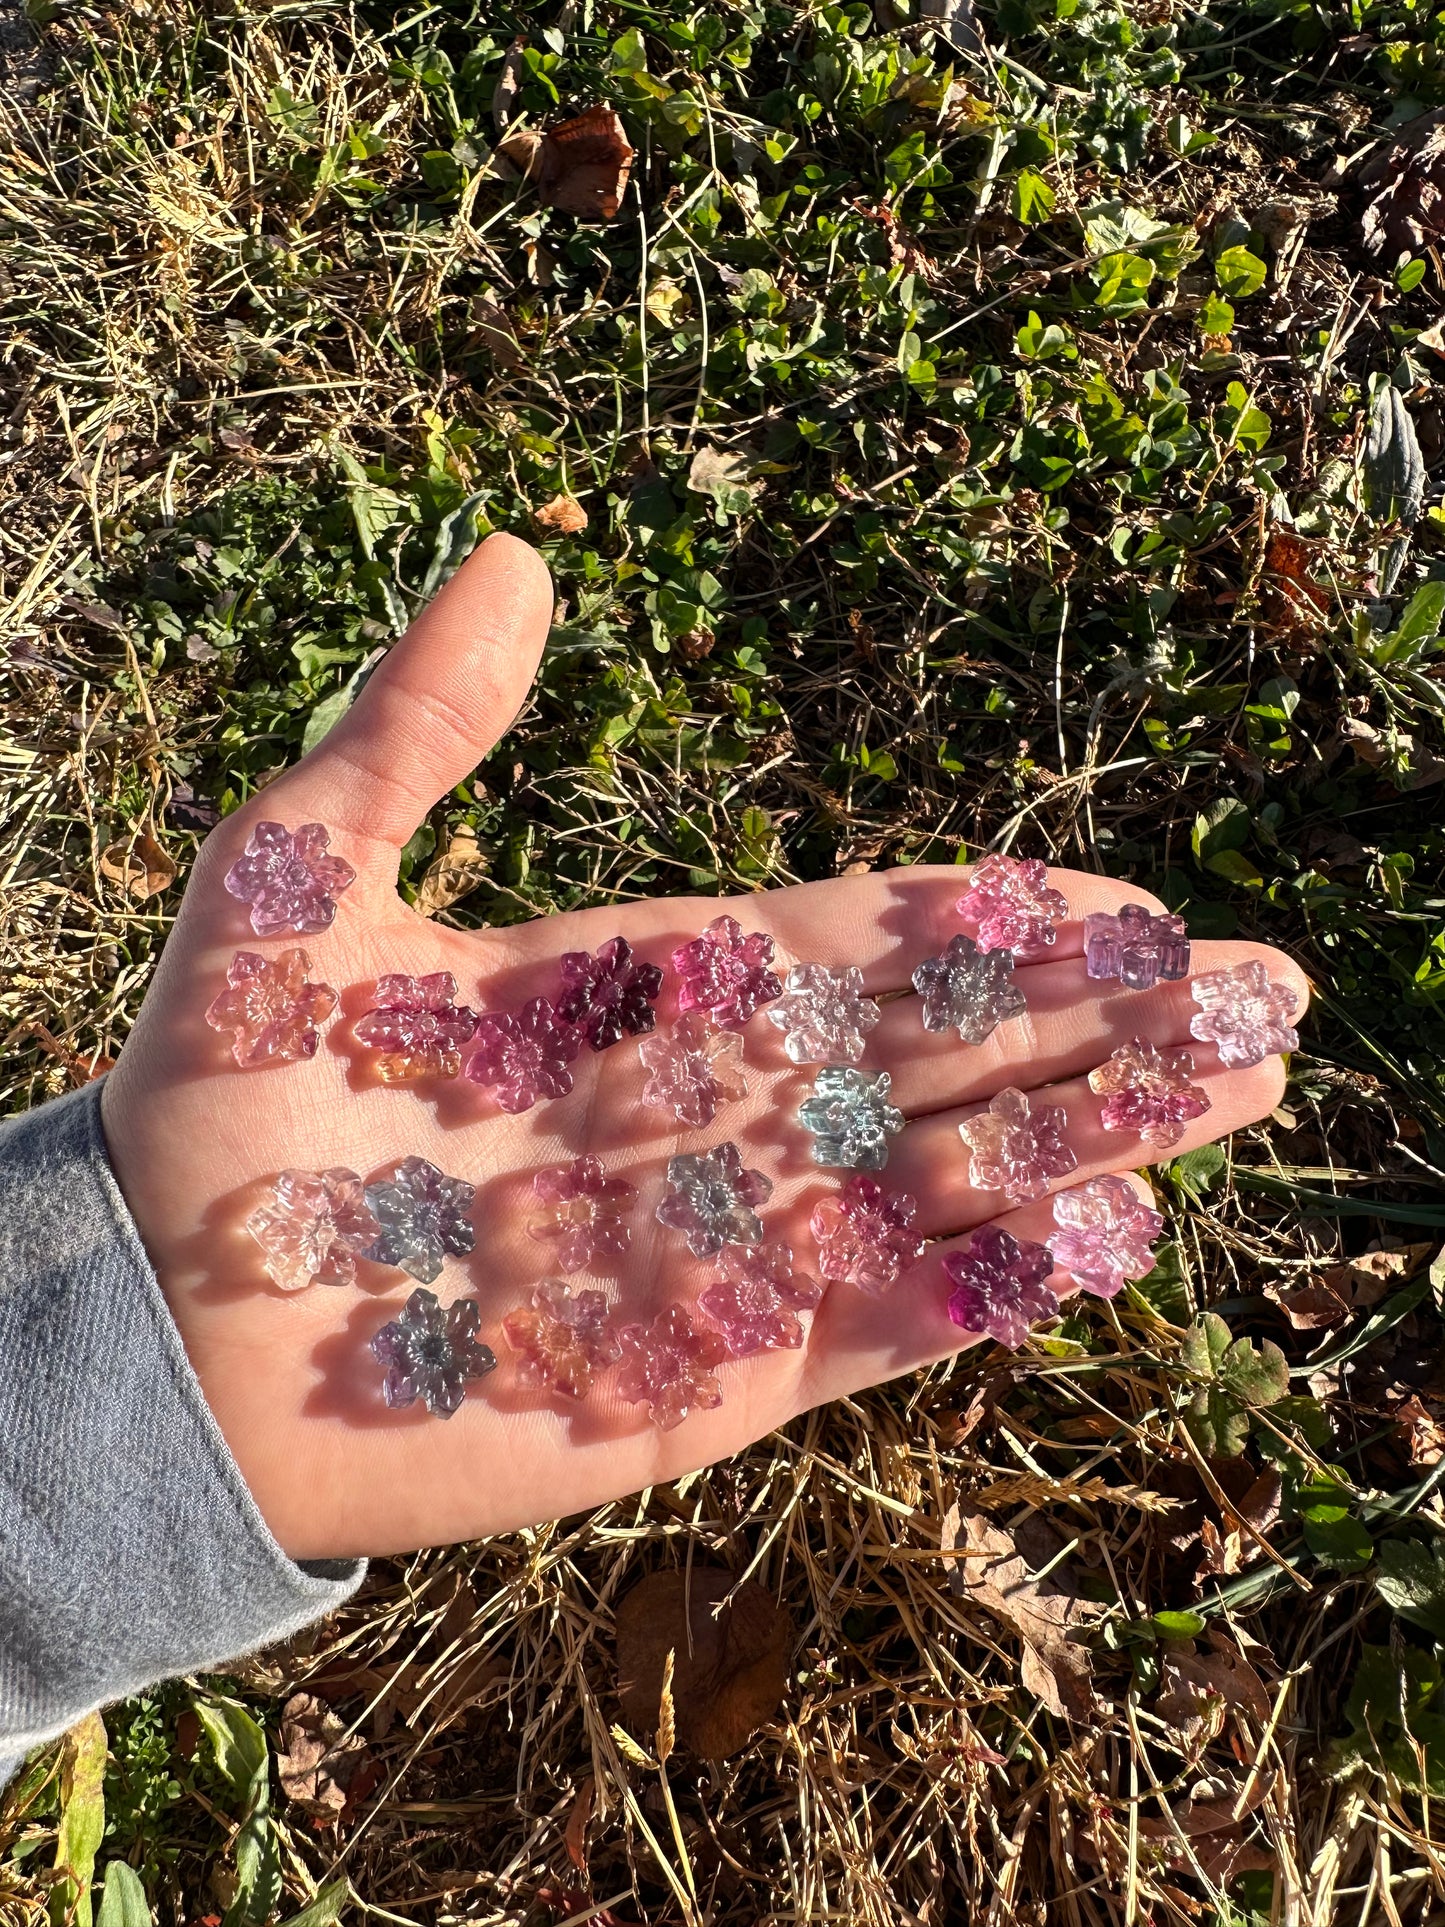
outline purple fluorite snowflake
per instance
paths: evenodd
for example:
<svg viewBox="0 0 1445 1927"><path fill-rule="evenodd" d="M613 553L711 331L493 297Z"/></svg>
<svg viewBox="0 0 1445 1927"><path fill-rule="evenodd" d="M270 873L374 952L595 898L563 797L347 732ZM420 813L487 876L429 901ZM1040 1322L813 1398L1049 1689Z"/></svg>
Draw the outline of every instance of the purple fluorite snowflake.
<svg viewBox="0 0 1445 1927"><path fill-rule="evenodd" d="M1260 961L1252 961L1194 978L1190 992L1202 1009L1191 1018L1190 1033L1197 1040L1215 1043L1221 1063L1230 1068L1249 1068L1271 1056L1296 1049L1299 1039L1297 1030L1288 1022L1297 1001L1293 989L1272 981Z"/></svg>
<svg viewBox="0 0 1445 1927"><path fill-rule="evenodd" d="M478 1019L474 1034L475 1049L465 1066L467 1078L493 1090L500 1108L510 1113L521 1113L541 1101L569 1094L574 1082L571 1068L582 1045L582 1030L562 1019L549 1000L539 996L515 1012L487 1013Z"/></svg>
<svg viewBox="0 0 1445 1927"><path fill-rule="evenodd" d="M715 1409L723 1401L714 1368L729 1356L726 1341L720 1334L696 1328L685 1308L673 1304L647 1325L636 1323L622 1326L616 1335L623 1355L617 1390L624 1401L647 1404L652 1421L664 1430L672 1430L694 1409Z"/></svg>
<svg viewBox="0 0 1445 1927"><path fill-rule="evenodd" d="M766 1201L773 1189L772 1181L760 1172L744 1168L737 1144L728 1142L706 1154L682 1154L669 1159L666 1191L655 1212L658 1223L685 1232L689 1250L699 1258L713 1256L727 1244L754 1245L762 1241L763 1227L755 1207Z"/></svg>
<svg viewBox="0 0 1445 1927"><path fill-rule="evenodd" d="M592 1049L599 1052L619 1043L625 1034L637 1035L652 1031L656 1021L654 1008L664 977L659 965L635 962L630 945L620 936L606 942L594 956L586 952L566 952L560 960L565 989L557 1005L558 1015L566 1022L577 1025Z"/></svg>
<svg viewBox="0 0 1445 1927"><path fill-rule="evenodd" d="M946 1253L942 1266L952 1287L947 1309L952 1322L966 1331L987 1335L1013 1350L1022 1344L1032 1324L1055 1316L1059 1301L1048 1281L1054 1262L1047 1247L1017 1238L994 1224L975 1228L966 1246Z"/></svg>
<svg viewBox="0 0 1445 1927"><path fill-rule="evenodd" d="M451 973L443 971L420 976L389 974L377 978L375 1005L357 1020L353 1031L358 1040L377 1053L376 1072L386 1084L432 1077L455 1078L460 1070L462 1046L472 1037L478 1019L473 1009L456 1005L456 982Z"/></svg>
<svg viewBox="0 0 1445 1927"><path fill-rule="evenodd" d="M959 1134L970 1153L969 1183L977 1189L999 1191L1014 1205L1043 1197L1052 1178L1065 1175L1077 1167L1077 1156L1062 1138L1067 1119L1064 1107L1044 1105L1034 1109L1024 1092L1010 1088L997 1094L986 1109L959 1126Z"/></svg>
<svg viewBox="0 0 1445 1927"><path fill-rule="evenodd" d="M602 1292L587 1288L572 1294L562 1283L548 1281L533 1289L530 1307L507 1314L501 1323L509 1344L521 1358L521 1376L568 1400L581 1400L590 1387L595 1371L618 1360L621 1348L611 1325L607 1300Z"/></svg>
<svg viewBox="0 0 1445 1927"><path fill-rule="evenodd" d="M709 923L699 937L673 950L672 965L681 980L679 1010L707 1009L720 1027L740 1030L761 1006L781 996L782 984L771 967L775 946L772 937L758 931L745 936L736 918L723 914Z"/></svg>
<svg viewBox="0 0 1445 1927"><path fill-rule="evenodd" d="M1118 914L1091 912L1084 920L1086 973L1094 980L1118 979L1127 989L1148 989L1159 981L1177 981L1188 975L1191 948L1183 918L1169 914L1152 915L1144 905L1126 904Z"/></svg>
<svg viewBox="0 0 1445 1927"><path fill-rule="evenodd" d="M891 1290L903 1273L922 1256L926 1241L913 1224L918 1206L909 1194L888 1192L872 1178L860 1173L853 1175L839 1192L822 1199L811 1214L811 1232L819 1251L819 1270L826 1281L849 1283L872 1297Z"/></svg>
<svg viewBox="0 0 1445 1927"><path fill-rule="evenodd" d="M365 1255L373 1261L405 1270L425 1285L440 1275L445 1255L465 1255L475 1248L475 1228L470 1215L475 1201L475 1187L460 1178L448 1176L420 1156L407 1156L390 1179L365 1186L366 1201L380 1227L380 1236Z"/></svg>
<svg viewBox="0 0 1445 1927"><path fill-rule="evenodd" d="M623 1179L607 1177L598 1158L584 1155L565 1165L538 1170L533 1179L534 1194L548 1207L545 1215L528 1224L528 1234L535 1239L556 1244L558 1265L568 1273L595 1266L598 1260L616 1257L628 1249L632 1233L626 1218L636 1196L635 1186Z"/></svg>
<svg viewBox="0 0 1445 1927"><path fill-rule="evenodd" d="M1167 1149L1180 1140L1186 1124L1212 1107L1205 1089L1191 1082L1194 1068L1193 1055L1186 1049L1160 1049L1137 1037L1112 1053L1108 1060L1088 1075L1091 1090L1106 1097L1099 1120L1106 1131L1130 1131L1156 1148Z"/></svg>
<svg viewBox="0 0 1445 1927"><path fill-rule="evenodd" d="M1024 993L1013 977L1015 958L1009 948L983 950L967 935L955 935L940 956L926 961L915 970L912 981L921 998L923 1028L934 1033L956 1028L960 1039L971 1044L983 1043L1001 1021L1021 1014L1027 1008Z"/></svg>
<svg viewBox="0 0 1445 1927"><path fill-rule="evenodd" d="M678 1121L698 1129L708 1124L722 1105L745 1096L748 1086L743 1067L743 1041L739 1033L716 1030L702 1010L681 1015L670 1031L642 1038L638 1055L650 1074L641 1094L643 1103L670 1111Z"/></svg>
<svg viewBox="0 0 1445 1927"><path fill-rule="evenodd" d="M249 1213L245 1228L261 1247L267 1272L282 1290L295 1291L314 1283L342 1286L356 1282L356 1261L375 1241L381 1229L367 1204L360 1176L346 1168L334 1167L319 1172L283 1169L272 1185L270 1199Z"/></svg>
<svg viewBox="0 0 1445 1927"><path fill-rule="evenodd" d="M878 1004L864 993L863 972L853 965L837 971L817 963L806 963L789 969L781 998L769 1005L765 1013L768 1021L783 1033L784 1050L792 1063L855 1064L863 1054L867 1036L880 1019Z"/></svg>
<svg viewBox="0 0 1445 1927"><path fill-rule="evenodd" d="M382 1394L389 1407L404 1408L421 1399L433 1415L449 1419L463 1404L468 1383L482 1378L496 1367L496 1359L490 1348L479 1341L480 1307L474 1299L460 1299L444 1310L432 1292L419 1288L410 1295L399 1318L382 1327L371 1340L371 1351L386 1369Z"/></svg>
<svg viewBox="0 0 1445 1927"><path fill-rule="evenodd" d="M797 1313L814 1309L822 1297L822 1288L814 1279L794 1269L792 1252L786 1245L762 1245L749 1248L726 1247L717 1262L722 1276L703 1291L699 1303L724 1334L730 1356L741 1357L769 1349L801 1347L805 1331Z"/></svg>
<svg viewBox="0 0 1445 1927"><path fill-rule="evenodd" d="M1154 1265L1153 1245L1163 1227L1163 1216L1141 1200L1132 1185L1121 1176L1109 1175L1057 1193L1052 1201L1055 1226L1047 1241L1057 1266L1071 1274L1082 1291L1104 1298L1115 1296L1127 1280L1145 1277Z"/></svg>
<svg viewBox="0 0 1445 1927"><path fill-rule="evenodd" d="M978 947L984 951L1007 949L1022 957L1055 944L1058 921L1067 916L1067 900L1047 883L1047 867L1037 859L1020 860L1001 854L988 854L972 868L968 888L956 904L959 914L976 928Z"/></svg>
<svg viewBox="0 0 1445 1927"><path fill-rule="evenodd" d="M313 1058L319 1045L319 1026L335 1009L338 999L335 989L309 980L310 961L304 951L290 948L271 960L253 952L237 951L227 970L228 987L213 1000L205 1014L207 1023L216 1030L232 1032L232 1052L237 1064L246 1067Z"/></svg>
<svg viewBox="0 0 1445 1927"><path fill-rule="evenodd" d="M337 897L355 881L356 871L344 859L328 854L329 833L321 823L306 823L293 833L277 822L260 822L253 829L244 852L227 873L223 882L228 892L249 905L252 928L258 935L267 937L290 931L311 935L327 929L335 918Z"/></svg>

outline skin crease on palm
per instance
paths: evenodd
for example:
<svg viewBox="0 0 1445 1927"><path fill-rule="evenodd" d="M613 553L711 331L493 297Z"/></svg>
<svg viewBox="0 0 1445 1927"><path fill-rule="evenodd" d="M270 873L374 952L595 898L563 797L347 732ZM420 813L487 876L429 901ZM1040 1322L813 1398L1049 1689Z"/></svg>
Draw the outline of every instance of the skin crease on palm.
<svg viewBox="0 0 1445 1927"><path fill-rule="evenodd" d="M922 1030L910 974L957 932L958 869L921 866L761 893L728 903L682 898L627 903L474 934L422 920L395 893L397 853L435 802L468 776L524 704L551 618L547 569L525 543L498 535L479 548L392 652L350 713L309 757L216 829L199 855L183 909L136 1026L103 1090L103 1118L115 1169L210 1406L266 1519L285 1550L302 1559L383 1553L501 1532L581 1510L724 1457L808 1408L944 1357L967 1340L948 1320L938 1244L886 1299L832 1286L800 1351L771 1351L721 1368L724 1403L664 1434L615 1394L611 1372L576 1409L521 1383L499 1323L549 1271L549 1249L526 1236L534 1171L590 1151L639 1187L631 1250L600 1283L631 1319L695 1299L715 1273L652 1219L668 1156L732 1140L776 1185L763 1214L768 1239L788 1243L805 1272L815 1263L808 1223L813 1204L847 1176L815 1167L795 1112L813 1073L788 1064L777 1031L758 1016L745 1032L750 1094L698 1132L639 1102L645 1075L632 1041L578 1058L574 1093L512 1118L466 1079L385 1087L349 1033L381 972L453 972L461 1001L498 1010L557 990L559 956L624 934L642 957L661 962L723 907L776 938L779 963L859 964L869 991L886 999L861 1067L892 1072L894 1099L908 1117L882 1181L917 1197L922 1231L945 1242L990 1219L1040 1239L1052 1223L1048 1201L1013 1211L970 1187L957 1123L1011 1083L1064 1104L1079 1168L1064 1184L1147 1162L1148 1146L1101 1129L1086 1074L1136 1033L1161 1046L1186 1043L1192 1004L1185 982L1134 993L1084 975L1081 916L1148 896L1082 872L1052 872L1071 909L1048 960L1019 969L1029 1008L976 1048ZM345 1165L372 1179L412 1152L477 1185L475 1254L449 1260L435 1288L444 1302L472 1292L500 1364L450 1421L384 1407L368 1342L414 1286L406 1275L363 1264L361 1289L272 1287L242 1221L280 1168ZM242 1071L203 1016L237 947L272 955L299 943L342 999L313 1060ZM322 936L258 939L221 880L258 820L321 821L359 874ZM1284 1089L1280 1060L1232 1073L1202 1044L1195 1065L1213 1108L1188 1128L1173 1156L1269 1114ZM1196 972L1258 957L1306 1003L1306 982L1285 956L1247 943L1197 943ZM670 981L659 1010L665 1024L676 1005Z"/></svg>

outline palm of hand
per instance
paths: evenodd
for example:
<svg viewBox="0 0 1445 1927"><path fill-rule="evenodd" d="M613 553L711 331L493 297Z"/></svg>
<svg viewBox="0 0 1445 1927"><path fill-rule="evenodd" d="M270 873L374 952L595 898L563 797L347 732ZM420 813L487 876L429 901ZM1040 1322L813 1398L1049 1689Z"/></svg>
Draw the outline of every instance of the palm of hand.
<svg viewBox="0 0 1445 1927"><path fill-rule="evenodd" d="M575 1409L524 1382L498 1328L555 1264L528 1232L536 1171L588 1153L637 1187L630 1249L593 1284L641 1323L678 1301L691 1305L717 1272L654 1219L669 1156L731 1141L775 1186L763 1213L767 1236L812 1269L811 1209L847 1175L815 1166L795 1114L813 1069L790 1065L777 1032L756 1017L746 1031L749 1092L698 1131L639 1101L646 1076L633 1041L577 1058L572 1094L511 1116L465 1079L382 1086L352 1031L381 974L451 972L463 1002L501 1010L558 990L558 957L625 935L640 957L662 963L724 905L678 899L581 912L486 934L459 933L419 919L395 894L396 853L428 806L464 775L518 707L546 629L546 574L522 545L494 537L441 594L332 738L209 839L135 1033L107 1082L103 1111L114 1164L208 1400L274 1533L296 1557L372 1553L494 1532L578 1510L723 1456L812 1405L908 1370L957 1348L935 1249L884 1299L838 1285L824 1295L802 1349L766 1351L723 1368L724 1403L662 1433L604 1377ZM977 1047L922 1030L910 974L956 933L957 870L919 868L771 892L728 907L776 940L779 961L861 966L869 993L886 998L862 1067L888 1069L908 1126L894 1141L885 1183L916 1196L924 1235L955 1242L987 1219L1039 1238L1051 1220L1048 1201L1003 1213L997 1194L970 1190L957 1124L1011 1084L1064 1104L1079 1165L1066 1184L1144 1161L1147 1146L1101 1130L1086 1074L1132 1036L1186 1044L1191 1003L1185 983L1132 993L1085 977L1080 918L1140 894L1083 874L1054 872L1071 914L1049 959L1018 971L1029 1008ZM346 1166L370 1179L413 1152L477 1186L475 1253L451 1260L435 1289L443 1301L472 1292L501 1363L449 1424L383 1406L368 1343L412 1287L403 1274L363 1264L362 1289L280 1293L268 1284L243 1220L279 1169ZM314 1060L241 1072L203 1016L237 947L273 953L299 943L342 1002ZM257 820L323 821L358 874L325 934L259 941L221 880ZM1213 1104L1180 1141L1184 1150L1269 1112L1283 1088L1279 1060L1229 1073L1201 1051L1198 1075ZM1248 945L1197 945L1196 971L1259 955L1304 998L1303 979L1284 958ZM659 1021L671 1022L676 990L667 986Z"/></svg>

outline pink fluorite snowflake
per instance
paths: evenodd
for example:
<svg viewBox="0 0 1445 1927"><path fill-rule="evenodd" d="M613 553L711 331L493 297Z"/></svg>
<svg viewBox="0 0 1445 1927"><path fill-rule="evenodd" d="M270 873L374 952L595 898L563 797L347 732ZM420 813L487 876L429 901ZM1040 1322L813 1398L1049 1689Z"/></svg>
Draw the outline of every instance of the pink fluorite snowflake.
<svg viewBox="0 0 1445 1927"><path fill-rule="evenodd" d="M339 998L332 987L309 980L310 960L300 948L284 950L273 960L248 951L237 951L227 970L227 988L215 998L205 1013L207 1023L219 1031L231 1031L234 1060L243 1067L312 1058L319 1045L319 1025L332 1014Z"/></svg>
<svg viewBox="0 0 1445 1927"><path fill-rule="evenodd" d="M478 1019L474 1033L475 1050L465 1065L468 1079L493 1089L500 1108L510 1113L521 1113L541 1101L569 1094L574 1082L571 1066L581 1049L582 1031L561 1018L548 999L538 997L515 1012L487 1013Z"/></svg>
<svg viewBox="0 0 1445 1927"><path fill-rule="evenodd" d="M822 1288L814 1279L795 1270L791 1249L781 1244L746 1248L726 1247L717 1261L722 1276L703 1291L699 1303L723 1332L731 1357L741 1357L769 1349L801 1347L805 1331L797 1313L814 1309L822 1297Z"/></svg>
<svg viewBox="0 0 1445 1927"><path fill-rule="evenodd" d="M1296 1003L1295 992L1288 986L1272 981L1260 961L1252 961L1194 978L1190 992L1202 1009L1191 1018L1190 1032L1195 1039L1215 1043L1221 1063L1232 1068L1249 1068L1276 1054L1294 1050L1299 1043L1298 1031L1288 1022Z"/></svg>
<svg viewBox="0 0 1445 1927"><path fill-rule="evenodd" d="M1067 900L1047 883L1047 867L1037 859L1017 859L997 853L984 856L972 869L967 890L957 903L958 914L975 926L980 951L1007 949L1021 956L1052 946L1057 938L1057 922L1067 916Z"/></svg>
<svg viewBox="0 0 1445 1927"><path fill-rule="evenodd" d="M635 1186L623 1179L607 1177L598 1158L583 1156L566 1165L539 1170L532 1181L535 1194L549 1209L526 1227L531 1238L557 1244L557 1261L564 1271L573 1272L597 1265L598 1260L616 1257L628 1249L632 1233L626 1218L636 1196Z"/></svg>
<svg viewBox="0 0 1445 1927"><path fill-rule="evenodd" d="M625 1034L636 1035L652 1031L655 1024L654 1006L664 979L659 965L635 962L630 945L620 936L606 942L594 956L586 952L566 952L560 960L565 989L557 1004L560 1017L579 1026L592 1050L599 1052L617 1044Z"/></svg>
<svg viewBox="0 0 1445 1927"><path fill-rule="evenodd" d="M650 1074L641 1094L643 1103L670 1111L679 1122L698 1129L710 1123L721 1106L745 1096L748 1086L743 1067L743 1039L737 1032L716 1030L702 1010L681 1015L670 1031L642 1038L638 1055Z"/></svg>
<svg viewBox="0 0 1445 1927"><path fill-rule="evenodd" d="M521 1361L521 1376L566 1399L580 1400L589 1390L595 1371L618 1360L621 1348L610 1323L608 1302L602 1292L588 1288L574 1293L560 1282L548 1281L533 1289L530 1308L510 1312L502 1320L503 1332Z"/></svg>
<svg viewBox="0 0 1445 1927"><path fill-rule="evenodd" d="M1082 1291L1104 1298L1115 1296L1127 1280L1145 1277L1154 1266L1153 1244L1163 1228L1163 1217L1140 1198L1132 1185L1120 1176L1110 1174L1060 1192L1053 1199L1054 1228L1047 1241L1057 1266L1071 1274Z"/></svg>
<svg viewBox="0 0 1445 1927"><path fill-rule="evenodd" d="M821 1200L812 1213L810 1228L819 1253L819 1270L826 1281L848 1283L871 1296L883 1296L922 1255L926 1242L915 1226L916 1200L905 1193L890 1193L873 1178L857 1172L840 1191Z"/></svg>
<svg viewBox="0 0 1445 1927"><path fill-rule="evenodd" d="M1054 1262L1047 1247L1016 1237L994 1224L975 1228L966 1246L946 1253L943 1268L952 1288L947 1310L953 1323L967 1331L986 1335L1015 1350L1022 1343L1032 1324L1055 1316L1058 1310L1058 1298L1048 1281Z"/></svg>
<svg viewBox="0 0 1445 1927"><path fill-rule="evenodd" d="M356 1259L379 1237L380 1227L367 1203L360 1175L340 1166L321 1171L283 1170L272 1184L270 1199L253 1210L246 1220L246 1229L261 1247L267 1272L282 1290L295 1291L315 1283L343 1286L356 1282Z"/></svg>
<svg viewBox="0 0 1445 1927"><path fill-rule="evenodd" d="M781 996L782 983L771 967L775 946L772 937L756 931L745 936L736 918L723 914L709 923L699 937L673 950L672 965L681 980L679 1007L684 1012L702 1008L710 1011L716 1023L726 1029L741 1029L761 1006Z"/></svg>
<svg viewBox="0 0 1445 1927"><path fill-rule="evenodd" d="M1156 1148L1166 1149L1179 1142L1187 1122L1206 1113L1212 1103L1203 1088L1191 1082L1194 1067L1193 1056L1187 1049L1160 1049L1137 1037L1112 1053L1108 1060L1088 1075L1091 1090L1106 1097L1099 1120L1106 1131L1130 1131Z"/></svg>
<svg viewBox="0 0 1445 1927"><path fill-rule="evenodd" d="M723 1401L714 1368L730 1355L723 1335L696 1327L685 1308L673 1304L647 1325L636 1323L622 1326L617 1334L623 1360L617 1386L620 1396L628 1402L646 1404L652 1421L665 1431L677 1427L694 1409L715 1409Z"/></svg>
<svg viewBox="0 0 1445 1927"><path fill-rule="evenodd" d="M1117 979L1129 989L1149 989L1159 981L1178 981L1188 974L1191 950L1184 919L1169 913L1154 914L1141 904L1126 904L1117 915L1102 912L1090 913L1084 923L1086 973L1093 980Z"/></svg>
<svg viewBox="0 0 1445 1927"><path fill-rule="evenodd" d="M292 834L282 824L267 821L254 826L244 852L223 878L226 891L249 905L252 928L259 935L268 937L288 931L314 935L328 928L335 917L337 897L355 881L356 871L344 859L328 854L329 833L321 823L304 824Z"/></svg>
<svg viewBox="0 0 1445 1927"><path fill-rule="evenodd" d="M1062 1176L1077 1168L1078 1158L1062 1137L1067 1118L1064 1108L1045 1105L1034 1109L1024 1092L1011 1088L998 1093L986 1109L959 1126L959 1134L970 1153L969 1184L980 1190L1001 1191L1011 1204L1029 1202L1044 1195L1052 1178Z"/></svg>
<svg viewBox="0 0 1445 1927"><path fill-rule="evenodd" d="M377 1052L376 1072L387 1084L430 1077L455 1078L461 1066L461 1047L473 1036L478 1016L471 1008L456 1005L456 982L451 973L443 971L420 976L388 973L376 981L376 1005L357 1020L353 1031L359 1041Z"/></svg>

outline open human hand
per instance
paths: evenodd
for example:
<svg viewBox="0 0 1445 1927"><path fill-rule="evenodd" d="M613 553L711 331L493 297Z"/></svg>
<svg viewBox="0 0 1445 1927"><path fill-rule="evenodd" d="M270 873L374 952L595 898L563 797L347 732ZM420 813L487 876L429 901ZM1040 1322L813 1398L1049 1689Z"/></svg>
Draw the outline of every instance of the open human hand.
<svg viewBox="0 0 1445 1927"><path fill-rule="evenodd" d="M504 1531L592 1506L722 1457L814 1405L921 1366L970 1341L949 1321L940 1256L985 1221L1042 1241L1052 1220L1048 1201L1004 1211L997 1193L971 1189L958 1124L1010 1085L1064 1108L1078 1165L1055 1189L1147 1162L1150 1147L1127 1132L1104 1134L1087 1074L1135 1035L1162 1046L1187 1044L1193 1003L1184 981L1135 992L1085 976L1082 916L1148 899L1132 888L1076 872L1051 873L1070 909L1048 958L1017 970L1028 1008L975 1047L922 1027L911 973L958 933L959 870L921 866L761 893L729 903L676 897L587 910L482 933L453 931L419 917L396 894L397 854L427 813L501 737L525 698L547 631L552 599L546 568L523 542L497 535L480 547L392 651L348 714L307 758L212 832L136 1026L103 1090L103 1118L115 1170L210 1406L273 1533L296 1558L375 1554ZM723 1403L662 1432L603 1375L575 1408L522 1380L499 1325L555 1267L550 1249L528 1236L536 1171L590 1153L638 1188L631 1248L599 1279L625 1318L646 1321L675 1301L692 1306L716 1270L653 1219L669 1156L732 1142L776 1187L763 1211L767 1240L791 1246L801 1271L814 1270L809 1214L848 1174L817 1168L795 1114L813 1074L788 1062L778 1031L758 1017L746 1029L748 1094L696 1131L639 1101L645 1075L633 1042L578 1056L572 1093L513 1116L466 1079L382 1085L352 1031L381 974L452 972L461 1003L499 1011L558 991L558 957L625 935L640 958L663 963L723 908L776 941L778 964L857 965L882 1007L860 1067L888 1070L907 1126L894 1138L885 1183L918 1199L918 1229L937 1244L882 1298L836 1283L820 1301L801 1349L766 1350L722 1367ZM270 1283L244 1220L281 1169L346 1166L370 1180L414 1153L477 1186L475 1252L450 1259L434 1288L443 1301L474 1293L499 1362L449 1422L384 1406L369 1341L414 1288L404 1273L363 1262L359 1288L281 1292ZM314 1059L242 1070L204 1016L236 951L297 947L342 1000ZM325 933L260 941L222 879L261 820L323 823L357 875ZM1284 1088L1281 1059L1230 1071L1204 1046L1195 1069L1212 1107L1187 1127L1172 1156L1270 1113ZM1196 943L1195 973L1257 958L1305 1004L1306 981L1286 957L1250 944ZM676 992L667 987L658 1014L668 1023Z"/></svg>

